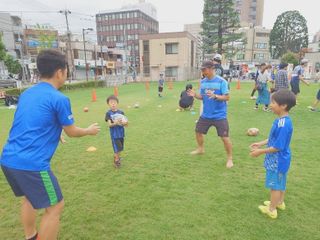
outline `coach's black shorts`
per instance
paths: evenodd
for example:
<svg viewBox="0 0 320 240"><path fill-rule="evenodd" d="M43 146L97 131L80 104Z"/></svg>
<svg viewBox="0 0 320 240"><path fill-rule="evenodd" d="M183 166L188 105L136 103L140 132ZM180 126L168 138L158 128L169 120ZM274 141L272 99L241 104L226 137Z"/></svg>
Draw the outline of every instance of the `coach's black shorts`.
<svg viewBox="0 0 320 240"><path fill-rule="evenodd" d="M160 92L164 91L163 90L163 87L160 87L159 85L158 90Z"/></svg>
<svg viewBox="0 0 320 240"><path fill-rule="evenodd" d="M290 83L291 87L291 91L296 95L300 93L300 86L299 82L295 82L291 81Z"/></svg>
<svg viewBox="0 0 320 240"><path fill-rule="evenodd" d="M205 119L200 117L196 125L196 129L194 130L198 133L204 134L208 134L207 133L210 127L214 126L216 128L217 134L220 137L229 137L229 126L228 121L227 119L217 120L213 120Z"/></svg>

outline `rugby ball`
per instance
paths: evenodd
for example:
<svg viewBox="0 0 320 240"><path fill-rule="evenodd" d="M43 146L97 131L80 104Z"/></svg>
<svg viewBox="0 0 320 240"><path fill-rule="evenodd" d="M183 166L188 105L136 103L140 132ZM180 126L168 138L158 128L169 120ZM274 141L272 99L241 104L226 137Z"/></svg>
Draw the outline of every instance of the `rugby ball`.
<svg viewBox="0 0 320 240"><path fill-rule="evenodd" d="M250 136L257 136L259 133L259 129L257 128L249 128L247 131L247 135Z"/></svg>

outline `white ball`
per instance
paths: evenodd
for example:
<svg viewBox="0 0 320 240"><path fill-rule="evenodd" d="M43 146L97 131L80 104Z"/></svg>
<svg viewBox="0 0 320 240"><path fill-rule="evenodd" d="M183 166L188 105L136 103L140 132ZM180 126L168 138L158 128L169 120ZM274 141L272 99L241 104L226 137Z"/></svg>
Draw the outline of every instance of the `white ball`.
<svg viewBox="0 0 320 240"><path fill-rule="evenodd" d="M247 131L247 135L250 136L257 136L259 133L259 129L257 128L249 128Z"/></svg>

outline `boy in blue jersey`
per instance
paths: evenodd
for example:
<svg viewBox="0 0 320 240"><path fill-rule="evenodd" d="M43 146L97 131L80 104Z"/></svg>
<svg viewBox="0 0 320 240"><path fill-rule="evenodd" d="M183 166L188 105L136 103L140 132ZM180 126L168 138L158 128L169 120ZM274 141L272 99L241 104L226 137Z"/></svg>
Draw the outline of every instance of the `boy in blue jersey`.
<svg viewBox="0 0 320 240"><path fill-rule="evenodd" d="M251 150L250 156L257 157L263 154L265 154L264 166L266 170L266 180L265 182L266 188L270 189L270 201L265 201L263 205L259 206L260 211L265 214L274 219L277 218L277 208L285 211L284 194L285 196L287 172L288 172L290 166L291 158L290 143L293 131L293 127L291 119L289 116L289 112L292 107L296 105L296 98L293 92L286 89L281 89L274 93L271 98L270 108L275 114L279 116L273 123L268 139L260 142L254 143L250 146ZM267 145L267 148L260 149L263 145Z"/></svg>
<svg viewBox="0 0 320 240"><path fill-rule="evenodd" d="M3 172L16 197L23 197L21 212L21 217L26 239L34 240L39 239L52 240L57 239L60 218L64 205L63 197L57 180L50 168L50 162L59 142L62 130L70 137L80 137L88 135L96 135L100 129L97 124L93 124L87 128L80 128L75 126L70 104L70 100L60 92L58 90L64 83L67 77L67 64L65 56L59 52L54 50L45 50L40 52L37 58L37 67L41 77L41 82L25 91L21 94L7 142L4 147L0 159L0 164ZM45 211L41 219L39 231L37 233L36 221L37 209L43 209L44 207Z"/></svg>
<svg viewBox="0 0 320 240"><path fill-rule="evenodd" d="M202 65L201 69L203 74L205 78L201 80L200 89L200 94L196 93L193 89L188 90L188 95L194 97L203 102L203 110L201 115L197 123L195 131L196 133L196 138L198 146L196 150L190 153L194 155L199 154L204 154L204 135L206 135L210 127L214 126L217 130L217 134L223 142L227 155L227 159L226 168L233 168L232 151L232 145L231 141L229 137L229 126L227 118L227 102L229 99L229 93L228 84L226 80L219 76L215 72L215 66L213 62L209 61L205 61Z"/></svg>
<svg viewBox="0 0 320 240"><path fill-rule="evenodd" d="M124 126L128 126L128 121L121 118L121 115L125 115L123 114L125 113L117 108L119 101L117 97L113 95L112 95L107 98L107 103L111 109L107 111L107 112L105 116L105 121L107 121L110 129L110 134L113 148L114 152L114 166L118 169L121 165L121 160L120 153L123 151L124 147L124 139L125 135ZM120 118L119 116L120 113Z"/></svg>

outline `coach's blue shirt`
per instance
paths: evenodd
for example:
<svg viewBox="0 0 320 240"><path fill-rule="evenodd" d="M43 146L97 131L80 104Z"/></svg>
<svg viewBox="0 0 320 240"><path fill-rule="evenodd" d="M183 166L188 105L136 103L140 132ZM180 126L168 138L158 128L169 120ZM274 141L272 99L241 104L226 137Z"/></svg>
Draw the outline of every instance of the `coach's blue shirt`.
<svg viewBox="0 0 320 240"><path fill-rule="evenodd" d="M124 138L125 134L124 129L124 127L119 125L117 125L113 127L110 127L110 134L112 139L115 139ZM105 121L111 120L112 124L114 121L112 120L114 120L112 116L116 114L120 114L124 115L124 112L120 110L116 110L116 111L109 110L106 114L105 119Z"/></svg>
<svg viewBox="0 0 320 240"><path fill-rule="evenodd" d="M267 146L275 148L279 151L275 153L267 153L265 157L264 165L267 170L280 172L282 173L286 173L290 166L291 158L290 143L293 131L293 127L292 122L289 116L287 116L275 120L272 127L270 132Z"/></svg>
<svg viewBox="0 0 320 240"><path fill-rule="evenodd" d="M220 95L228 95L229 93L228 84L226 80L225 80L221 77L217 75L212 79L205 78L201 81L200 92L201 96L202 94L203 102L203 112L201 116L202 118L206 119L215 120L219 120L226 119L227 117L227 105L226 101L221 101L210 98L206 95L206 90L210 90L214 92L215 94Z"/></svg>
<svg viewBox="0 0 320 240"><path fill-rule="evenodd" d="M10 131L8 140L4 147L0 160L0 164L10 168L22 170L37 171L44 171L50 169L50 161L58 145L63 126L68 126L74 123L69 99L50 84L45 82L41 82L25 91L20 97L18 105L15 113L12 127Z"/></svg>

